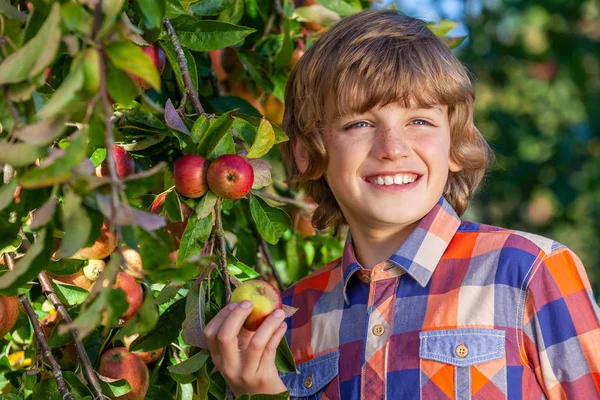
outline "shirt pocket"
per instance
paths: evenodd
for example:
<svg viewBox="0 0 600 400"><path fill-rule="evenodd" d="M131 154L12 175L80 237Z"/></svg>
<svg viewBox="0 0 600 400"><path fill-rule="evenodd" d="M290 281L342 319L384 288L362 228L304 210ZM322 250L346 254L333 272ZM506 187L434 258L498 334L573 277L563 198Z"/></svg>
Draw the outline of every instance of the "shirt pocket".
<svg viewBox="0 0 600 400"><path fill-rule="evenodd" d="M319 356L297 365L298 373L291 372L279 374L284 383L290 392L291 399L313 400L320 399L341 400L339 382L339 350Z"/></svg>
<svg viewBox="0 0 600 400"><path fill-rule="evenodd" d="M505 352L505 331L493 329L479 328L460 328L425 331L420 333L420 399L437 399L472 400L489 399L500 400L507 399L507 370Z"/></svg>

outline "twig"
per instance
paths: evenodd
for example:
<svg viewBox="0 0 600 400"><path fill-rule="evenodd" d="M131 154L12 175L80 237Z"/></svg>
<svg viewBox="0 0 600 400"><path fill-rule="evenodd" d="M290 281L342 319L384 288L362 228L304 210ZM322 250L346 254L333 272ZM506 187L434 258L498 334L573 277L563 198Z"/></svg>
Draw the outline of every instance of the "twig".
<svg viewBox="0 0 600 400"><path fill-rule="evenodd" d="M316 208L316 206L307 202L286 197L279 196L264 192L257 193L262 197L263 197L279 202L293 205L297 207L305 209L311 212Z"/></svg>
<svg viewBox="0 0 600 400"><path fill-rule="evenodd" d="M81 363L85 371L86 376L92 386L96 398L105 398L96 374L84 346L78 335L78 331L75 329L68 329L74 341L75 347ZM51 301L63 320L67 325L71 325L73 321L65 307L61 302L52 287L50 280L43 270L38 276L43 291L47 298Z"/></svg>
<svg viewBox="0 0 600 400"><path fill-rule="evenodd" d="M185 106L187 102L187 94L188 93L184 92L180 101L180 103L177 109L177 111L179 114L183 114L185 111Z"/></svg>
<svg viewBox="0 0 600 400"><path fill-rule="evenodd" d="M283 291L287 288L282 281L279 273L276 268L266 241L259 233L258 235L260 242L261 249L266 261L272 272L277 281L280 290Z"/></svg>
<svg viewBox="0 0 600 400"><path fill-rule="evenodd" d="M221 209L221 204L222 200L219 198L216 203L215 207L216 223L216 236L219 241L220 247L221 267L223 272L225 284L226 298L226 303L229 303L231 295L231 286L228 268L227 264L226 245L222 224Z"/></svg>
<svg viewBox="0 0 600 400"><path fill-rule="evenodd" d="M163 23L170 39L175 49L185 86L192 103L198 115L206 114L202 106L196 93L192 83L185 55L175 31L169 19L165 16L163 19Z"/></svg>
<svg viewBox="0 0 600 400"><path fill-rule="evenodd" d="M60 392L62 399L74 400L73 396L69 391L64 380L62 372L59 365L53 356L45 336L39 324L38 317L27 298L24 294L19 295L19 300L22 304L33 326L36 338L42 349L45 357L51 366L52 372L57 382L59 392Z"/></svg>

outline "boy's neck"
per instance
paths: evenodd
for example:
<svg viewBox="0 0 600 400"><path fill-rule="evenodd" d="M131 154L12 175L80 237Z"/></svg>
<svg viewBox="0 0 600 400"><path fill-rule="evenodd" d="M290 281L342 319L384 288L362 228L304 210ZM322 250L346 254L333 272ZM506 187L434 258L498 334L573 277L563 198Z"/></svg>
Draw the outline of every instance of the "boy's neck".
<svg viewBox="0 0 600 400"><path fill-rule="evenodd" d="M349 223L355 254L357 260L363 268L371 270L377 265L388 260L391 255L398 250L398 249L417 226L419 221L411 224L387 230L355 226L353 230L353 223Z"/></svg>

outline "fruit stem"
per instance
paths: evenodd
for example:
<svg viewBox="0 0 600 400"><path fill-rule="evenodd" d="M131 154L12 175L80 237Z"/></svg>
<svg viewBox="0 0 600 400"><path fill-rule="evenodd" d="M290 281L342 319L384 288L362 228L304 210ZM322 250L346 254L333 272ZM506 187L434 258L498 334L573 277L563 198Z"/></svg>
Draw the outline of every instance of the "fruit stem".
<svg viewBox="0 0 600 400"><path fill-rule="evenodd" d="M57 384L62 399L74 400L73 396L69 391L67 387L61 370L59 365L53 356L45 336L39 324L38 317L25 294L19 295L19 300L22 304L32 324L36 338L42 350L45 357L51 366L52 372Z"/></svg>
<svg viewBox="0 0 600 400"><path fill-rule="evenodd" d="M163 19L163 23L166 29L168 35L174 47L183 79L185 87L188 91L188 95L198 115L199 116L205 114L204 109L200 102L193 85L184 52L176 33L169 19L165 16Z"/></svg>
<svg viewBox="0 0 600 400"><path fill-rule="evenodd" d="M231 285L227 263L226 244L222 225L221 208L221 204L222 200L220 197L215 204L216 228L216 236L219 241L220 246L220 250L221 266L223 272L225 284L226 298L226 303L229 304L232 291L231 290Z"/></svg>

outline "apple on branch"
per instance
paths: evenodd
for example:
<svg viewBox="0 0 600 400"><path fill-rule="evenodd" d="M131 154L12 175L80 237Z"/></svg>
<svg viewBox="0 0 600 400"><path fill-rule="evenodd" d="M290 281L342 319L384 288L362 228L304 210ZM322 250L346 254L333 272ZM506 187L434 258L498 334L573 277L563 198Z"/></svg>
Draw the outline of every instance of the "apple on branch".
<svg viewBox="0 0 600 400"><path fill-rule="evenodd" d="M116 238L109 231L107 221L105 220L101 228L100 236L92 246L78 250L76 254L70 257L76 259L97 259L95 260L103 259L110 255L116 247Z"/></svg>
<svg viewBox="0 0 600 400"><path fill-rule="evenodd" d="M15 296L6 296L0 295L0 339L5 335L12 330L17 320L19 309L19 299Z"/></svg>
<svg viewBox="0 0 600 400"><path fill-rule="evenodd" d="M250 301L253 305L252 311L244 323L244 328L251 331L256 331L269 314L278 309L282 309L282 300L278 291L274 286L267 282L262 280L257 279L243 282L232 292L230 301L240 303L245 300Z"/></svg>
<svg viewBox="0 0 600 400"><path fill-rule="evenodd" d="M174 174L175 187L178 192L184 196L190 198L198 198L204 195L208 189L206 177L208 164L204 158L198 155L189 154L181 157L175 162L173 176Z"/></svg>
<svg viewBox="0 0 600 400"><path fill-rule="evenodd" d="M118 397L110 397L122 400L144 400L149 387L150 378L148 369L145 363L135 354L122 347L108 349L101 355L98 371L101 375L114 379L124 379L129 383L131 391L126 394Z"/></svg>
<svg viewBox="0 0 600 400"><path fill-rule="evenodd" d="M124 178L134 173L135 169L135 162L133 158L128 151L117 145L114 145L113 148L114 160L115 158L116 171L119 178ZM99 177L110 177L110 171L108 161L106 158L96 169L96 175Z"/></svg>
<svg viewBox="0 0 600 400"><path fill-rule="evenodd" d="M244 158L238 155L232 154L228 154L217 157L208 167L207 176L208 186L217 196L228 199L238 199L247 195L252 188L254 180L254 170L248 161Z"/></svg>

